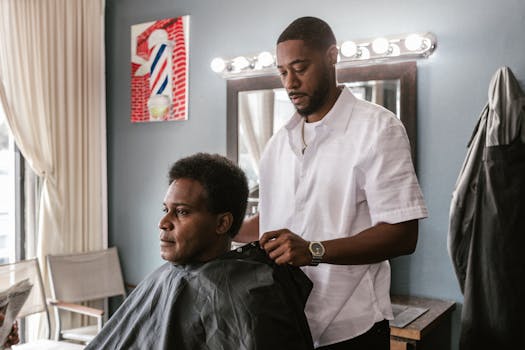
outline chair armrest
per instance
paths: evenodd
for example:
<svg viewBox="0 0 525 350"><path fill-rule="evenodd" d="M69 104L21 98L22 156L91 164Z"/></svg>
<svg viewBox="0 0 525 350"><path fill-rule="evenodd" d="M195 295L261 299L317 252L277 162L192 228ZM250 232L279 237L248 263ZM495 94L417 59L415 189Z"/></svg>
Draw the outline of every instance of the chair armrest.
<svg viewBox="0 0 525 350"><path fill-rule="evenodd" d="M59 300L48 300L48 304L55 307L59 309L73 312L78 313L85 315L99 318L104 315L104 311L99 309L94 308L77 304L64 302Z"/></svg>

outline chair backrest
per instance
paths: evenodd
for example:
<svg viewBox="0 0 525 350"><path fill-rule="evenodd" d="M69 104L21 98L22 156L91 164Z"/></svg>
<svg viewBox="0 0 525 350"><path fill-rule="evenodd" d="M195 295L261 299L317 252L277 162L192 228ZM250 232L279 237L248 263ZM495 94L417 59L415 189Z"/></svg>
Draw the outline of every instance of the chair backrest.
<svg viewBox="0 0 525 350"><path fill-rule="evenodd" d="M38 260L34 258L13 263L0 265L0 285L2 289L8 288L8 287L25 279L29 279L29 281L33 286L27 299L19 313L18 318L23 318L30 315L38 313L45 312L45 315L47 323L47 338L49 337L50 327L50 323L48 310Z"/></svg>
<svg viewBox="0 0 525 350"><path fill-rule="evenodd" d="M47 258L51 287L52 299L68 302L79 302L106 298L114 296L120 296L125 297L126 293L119 260L117 248L113 247L105 250L83 253L59 255L48 255Z"/></svg>

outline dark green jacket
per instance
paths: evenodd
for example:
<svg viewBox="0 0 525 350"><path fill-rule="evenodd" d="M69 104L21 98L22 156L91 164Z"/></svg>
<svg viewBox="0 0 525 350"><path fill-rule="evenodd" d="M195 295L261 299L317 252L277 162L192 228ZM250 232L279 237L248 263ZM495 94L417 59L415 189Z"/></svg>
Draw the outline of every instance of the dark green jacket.
<svg viewBox="0 0 525 350"><path fill-rule="evenodd" d="M489 100L480 117L469 145L466 159L456 184L450 210L450 223L448 240L449 250L464 298L461 320L460 349L525 349L525 254L525 96L512 72L506 66L497 71L491 82L489 90Z"/></svg>

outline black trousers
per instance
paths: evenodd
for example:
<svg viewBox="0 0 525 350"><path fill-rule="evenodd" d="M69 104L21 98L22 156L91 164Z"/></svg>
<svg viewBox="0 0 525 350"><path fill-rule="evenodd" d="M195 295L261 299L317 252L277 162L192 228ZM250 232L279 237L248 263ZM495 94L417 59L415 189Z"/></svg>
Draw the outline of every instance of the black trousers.
<svg viewBox="0 0 525 350"><path fill-rule="evenodd" d="M367 332L357 337L341 342L317 348L317 350L390 350L390 329L388 320L384 320L374 324L374 326Z"/></svg>

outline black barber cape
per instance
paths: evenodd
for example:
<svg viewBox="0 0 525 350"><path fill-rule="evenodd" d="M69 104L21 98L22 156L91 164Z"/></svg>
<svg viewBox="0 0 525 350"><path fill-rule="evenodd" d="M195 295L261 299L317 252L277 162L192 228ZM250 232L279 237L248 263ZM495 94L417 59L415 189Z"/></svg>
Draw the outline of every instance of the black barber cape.
<svg viewBox="0 0 525 350"><path fill-rule="evenodd" d="M298 267L275 265L255 242L232 251L217 259L203 264L184 265L164 264L138 285L85 350L114 349L174 350L217 349L233 350L254 349L270 350L281 349L313 349L312 339L304 312L305 304L313 284Z"/></svg>

